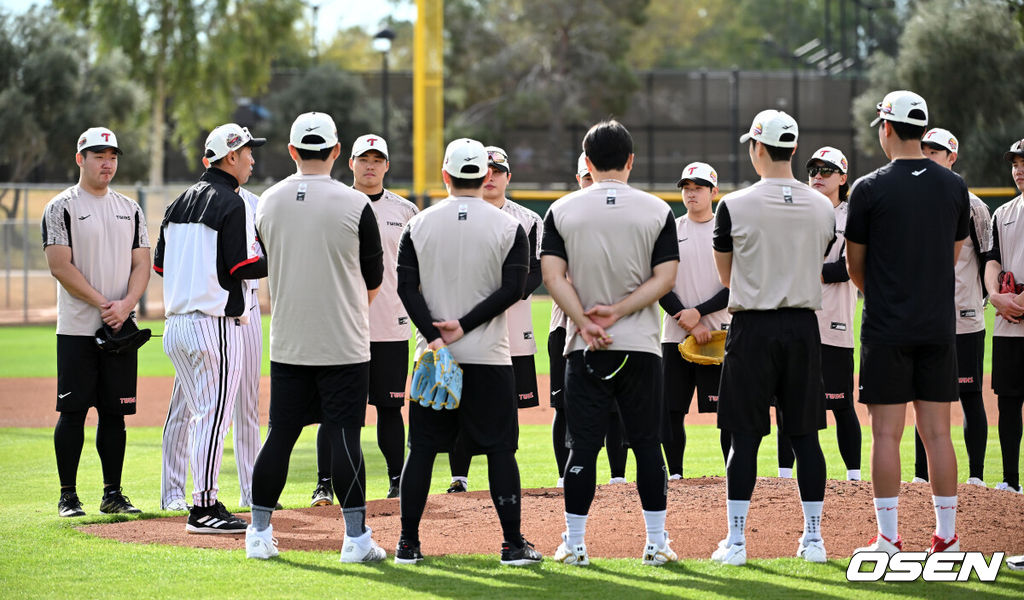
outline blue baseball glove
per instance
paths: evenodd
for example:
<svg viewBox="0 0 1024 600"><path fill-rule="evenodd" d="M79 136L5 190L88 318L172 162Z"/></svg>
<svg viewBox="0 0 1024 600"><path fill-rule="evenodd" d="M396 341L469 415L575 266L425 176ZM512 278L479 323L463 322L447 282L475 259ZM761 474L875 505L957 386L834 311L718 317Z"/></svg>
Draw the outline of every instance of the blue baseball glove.
<svg viewBox="0 0 1024 600"><path fill-rule="evenodd" d="M435 392L436 385L436 356L433 350L428 350L420 356L415 365L410 388L410 401L418 402L423 406L430 406Z"/></svg>
<svg viewBox="0 0 1024 600"><path fill-rule="evenodd" d="M442 348L436 352L434 376L435 375L433 392L430 405L436 410L446 409L453 410L458 408L461 400L463 376L463 370L454 359L447 348Z"/></svg>

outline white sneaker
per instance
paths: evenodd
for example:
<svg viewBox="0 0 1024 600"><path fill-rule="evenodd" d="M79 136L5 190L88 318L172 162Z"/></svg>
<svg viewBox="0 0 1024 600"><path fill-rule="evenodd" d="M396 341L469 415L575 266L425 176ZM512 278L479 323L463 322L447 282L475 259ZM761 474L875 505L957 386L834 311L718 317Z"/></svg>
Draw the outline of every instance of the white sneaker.
<svg viewBox="0 0 1024 600"><path fill-rule="evenodd" d="M729 545L727 539L719 542L718 547L711 556L711 560L724 565L739 566L745 565L747 558L745 544L735 544Z"/></svg>
<svg viewBox="0 0 1024 600"><path fill-rule="evenodd" d="M623 484L628 483L627 479L624 477L611 477L608 483L611 484Z"/></svg>
<svg viewBox="0 0 1024 600"><path fill-rule="evenodd" d="M191 507L187 504L184 498L177 498L166 504L162 509L168 511L180 512L189 511Z"/></svg>
<svg viewBox="0 0 1024 600"><path fill-rule="evenodd" d="M1005 482L1001 482L995 486L996 491L997 490L1007 491L1019 494L1023 493L1021 488L1014 488L1010 486Z"/></svg>
<svg viewBox="0 0 1024 600"><path fill-rule="evenodd" d="M681 480L683 475L679 474L673 474L668 477L668 480L672 481L675 480Z"/></svg>
<svg viewBox="0 0 1024 600"><path fill-rule="evenodd" d="M805 543L801 541L796 556L804 558L806 561L814 563L823 563L827 562L827 555L823 540L813 540Z"/></svg>
<svg viewBox="0 0 1024 600"><path fill-rule="evenodd" d="M925 479L918 477L915 476L910 482L911 483L927 483L929 482Z"/></svg>
<svg viewBox="0 0 1024 600"><path fill-rule="evenodd" d="M560 477L557 480L555 488L564 488L564 478Z"/></svg>
<svg viewBox="0 0 1024 600"><path fill-rule="evenodd" d="M378 545L372 538L372 529L367 525L366 531L363 535L356 537L345 536L339 562L348 563L361 563L383 561L386 557L386 551Z"/></svg>
<svg viewBox="0 0 1024 600"><path fill-rule="evenodd" d="M869 546L858 548L854 551L854 554L861 552L884 552L891 556L902 551L902 539L898 534L895 542L891 541L881 534L878 534L869 541Z"/></svg>
<svg viewBox="0 0 1024 600"><path fill-rule="evenodd" d="M246 554L247 558L265 559L273 558L279 555L277 539L273 538L272 533L272 525L260 532L256 531L253 525L249 525L246 530Z"/></svg>
<svg viewBox="0 0 1024 600"><path fill-rule="evenodd" d="M554 556L554 560L568 565L583 566L589 565L589 558L585 544L581 544L571 545L568 541L568 533L562 533L562 542L556 550Z"/></svg>
<svg viewBox="0 0 1024 600"><path fill-rule="evenodd" d="M670 562L677 561L679 556L669 547L670 539L666 530L662 543L653 543L648 540L643 553L642 561L644 565L660 566Z"/></svg>
<svg viewBox="0 0 1024 600"><path fill-rule="evenodd" d="M976 477L969 477L965 483L969 485L974 485L982 487L987 487L985 482L981 479Z"/></svg>

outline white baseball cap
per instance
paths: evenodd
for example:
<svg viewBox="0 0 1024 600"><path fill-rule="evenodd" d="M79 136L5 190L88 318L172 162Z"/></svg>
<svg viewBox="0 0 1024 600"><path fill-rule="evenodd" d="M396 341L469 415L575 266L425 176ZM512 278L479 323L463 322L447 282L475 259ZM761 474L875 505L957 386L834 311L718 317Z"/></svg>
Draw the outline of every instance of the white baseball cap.
<svg viewBox="0 0 1024 600"><path fill-rule="evenodd" d="M684 167L680 178L677 184L677 188L682 188L685 181L689 180L702 186L717 187L718 179L717 172L709 164L701 162L692 162Z"/></svg>
<svg viewBox="0 0 1024 600"><path fill-rule="evenodd" d="M870 126L875 127L883 120L905 123L920 126L926 126L928 122L928 115L926 102L922 97L913 92L905 90L899 90L888 93L876 107L878 116L871 122Z"/></svg>
<svg viewBox="0 0 1024 600"><path fill-rule="evenodd" d="M958 153L959 144L957 138L948 130L940 128L931 128L922 138L922 143L932 144L940 146L950 152Z"/></svg>
<svg viewBox="0 0 1024 600"><path fill-rule="evenodd" d="M238 150L245 146L256 147L261 146L267 142L266 138L254 138L247 128L238 125L233 122L219 126L211 131L206 140L204 156L211 163L215 162L226 156L229 152Z"/></svg>
<svg viewBox="0 0 1024 600"><path fill-rule="evenodd" d="M820 161L839 169L842 174L847 174L848 170L848 161L844 154L836 148L828 146L817 149L808 160L806 164L807 169L811 167L814 161Z"/></svg>
<svg viewBox="0 0 1024 600"><path fill-rule="evenodd" d="M507 173L511 172L509 159L507 153L502 148L495 146L487 146L485 149L488 156L488 166L492 166Z"/></svg>
<svg viewBox="0 0 1024 600"><path fill-rule="evenodd" d="M289 144L298 149L316 151L331 148L338 144L337 126L331 116L322 112L308 112L300 115L296 118L291 127L289 137Z"/></svg>
<svg viewBox="0 0 1024 600"><path fill-rule="evenodd" d="M373 134L365 134L356 139L352 148L351 157L358 157L371 150L375 150L381 153L387 161L389 157L388 147L385 139L380 136Z"/></svg>
<svg viewBox="0 0 1024 600"><path fill-rule="evenodd" d="M797 146L798 128L796 121L789 115L781 111L769 109L759 112L754 118L748 132L740 137L740 143L745 143L752 139L771 146L787 148L793 148Z"/></svg>
<svg viewBox="0 0 1024 600"><path fill-rule="evenodd" d="M487 174L488 164L488 156L485 147L478 141L467 138L459 138L449 143L446 149L443 164L443 170L453 177L464 179L474 179L483 177Z"/></svg>
<svg viewBox="0 0 1024 600"><path fill-rule="evenodd" d="M123 152L119 149L116 136L111 130L103 127L93 127L88 129L80 135L77 144L77 152L80 153L87 150L94 151L100 151L110 148L115 150L118 155Z"/></svg>
<svg viewBox="0 0 1024 600"><path fill-rule="evenodd" d="M1004 160L1012 163L1015 157L1024 157L1024 138L1013 143L1008 151L1004 153Z"/></svg>
<svg viewBox="0 0 1024 600"><path fill-rule="evenodd" d="M585 152L581 152L578 158L577 165L577 176L582 177L590 175L590 171L588 166L586 162L586 156Z"/></svg>

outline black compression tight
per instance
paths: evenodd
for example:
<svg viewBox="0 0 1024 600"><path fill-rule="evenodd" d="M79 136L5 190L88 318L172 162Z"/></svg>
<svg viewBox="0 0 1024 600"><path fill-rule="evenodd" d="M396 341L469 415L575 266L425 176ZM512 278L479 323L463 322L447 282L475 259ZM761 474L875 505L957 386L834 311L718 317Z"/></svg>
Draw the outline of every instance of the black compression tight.
<svg viewBox="0 0 1024 600"><path fill-rule="evenodd" d="M1015 488L1020 489L1021 485L1019 473L1020 451L1022 435L1022 407L1024 407L1024 397L998 396L998 430L1002 455L1003 481Z"/></svg>
<svg viewBox="0 0 1024 600"><path fill-rule="evenodd" d="M565 509L567 513L581 515L588 514L594 497L596 486L596 464L598 451L572 449L570 453L565 472ZM643 509L649 511L665 510L667 498L666 492L667 476L660 445L633 447L637 465L637 488Z"/></svg>
<svg viewBox="0 0 1024 600"><path fill-rule="evenodd" d="M732 433L732 449L727 464L727 496L729 500L750 500L756 481L757 454L762 436L746 433ZM802 501L822 501L824 497L825 479L825 462L816 432L808 434L789 436L798 467L798 484Z"/></svg>
<svg viewBox="0 0 1024 600"><path fill-rule="evenodd" d="M317 436L325 435L330 453L330 473L335 493L342 508L365 507L365 467L360 446L360 427L339 427L323 423ZM301 432L301 427L272 427L254 465L252 484L253 504L257 506L272 507L276 504L284 487L287 476L291 453Z"/></svg>
<svg viewBox="0 0 1024 600"><path fill-rule="evenodd" d="M861 468L861 431L859 419L853 407L844 407L844 408L832 411L836 422L836 434L840 454L848 470L857 470ZM779 468L792 468L794 464L795 454L791 443L788 437L778 432L777 440L778 464Z"/></svg>
<svg viewBox="0 0 1024 600"><path fill-rule="evenodd" d="M54 444L59 478L61 487L71 489L76 487L78 467L84 443L84 427L88 410L83 411L61 412L54 430ZM124 416L120 413L98 412L98 421L96 433L96 447L101 463L105 488L120 488L126 442L126 437Z"/></svg>
<svg viewBox="0 0 1024 600"><path fill-rule="evenodd" d="M969 463L969 476L984 480L984 462L987 446L988 426L982 391L971 391L961 392L960 399L963 412L963 431ZM928 481L928 461L923 443L915 427L915 476Z"/></svg>
<svg viewBox="0 0 1024 600"><path fill-rule="evenodd" d="M386 462L389 479L400 475L403 467L405 444L405 429L400 406L395 407L376 407L377 413L377 442Z"/></svg>

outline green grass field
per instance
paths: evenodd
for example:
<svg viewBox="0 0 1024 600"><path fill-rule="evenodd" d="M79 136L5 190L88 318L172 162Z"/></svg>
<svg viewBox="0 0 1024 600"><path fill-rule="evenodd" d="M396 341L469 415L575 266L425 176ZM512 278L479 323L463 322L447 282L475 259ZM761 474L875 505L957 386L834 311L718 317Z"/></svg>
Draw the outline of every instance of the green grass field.
<svg viewBox="0 0 1024 600"><path fill-rule="evenodd" d="M375 565L340 565L337 552L285 551L278 561L247 561L240 541L238 550L222 551L123 543L98 539L74 530L76 526L122 519L98 514L101 478L93 430L88 430L77 483L88 517L71 520L56 517L57 483L51 428L6 428L0 430L0 589L2 598L270 598L407 598L430 597L455 598L744 598L995 598L1019 599L1024 589L1024 574L1002 570L996 583L846 583L847 558L816 566L795 558L751 561L746 568L725 568L705 560L687 560L658 569L641 566L638 559L596 559L588 569L569 567L547 560L538 567L521 569L500 568L496 548L476 556L431 557L416 567L395 566L391 561ZM55 377L53 326L0 328L0 377ZM145 511L144 518L166 514L152 511L159 505L160 428L129 428L123 486L134 503ZM523 426L518 456L524 488L552 486L556 476L548 426ZM282 502L287 508L306 507L315 477L314 430L308 427L297 445ZM686 467L687 476L724 475L714 426L689 426ZM384 497L387 488L384 464L376 445L373 426L363 430L369 499ZM157 341L146 346L140 358L140 375L170 375L174 374ZM221 476L221 496L230 503L239 497L230 435ZM539 371L546 372L545 339L549 302L535 302L534 319L541 355L536 358ZM830 478L841 478L845 473L832 429L821 435ZM774 434L764 440L757 470L767 477L775 473ZM447 462L442 456L435 466L432 493L443 493L448 482ZM991 427L986 465L988 473L999 473L996 428ZM912 477L913 439L908 431L902 449L903 479ZM469 473L472 488L486 480L486 460L478 457ZM956 427L952 435L961 466L961 481L967 476L962 432ZM608 480L607 461L599 459L598 481ZM866 465L871 432L865 427L863 447ZM631 458L626 474L633 480L635 473ZM709 514L707 518L721 520L725 532L724 515ZM146 324L161 332L162 321Z"/></svg>

